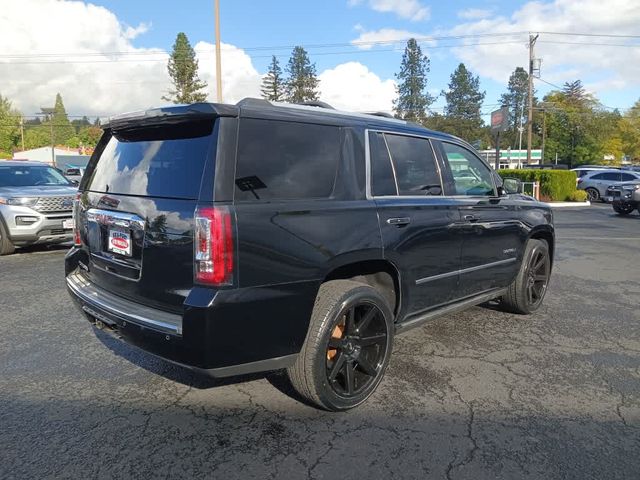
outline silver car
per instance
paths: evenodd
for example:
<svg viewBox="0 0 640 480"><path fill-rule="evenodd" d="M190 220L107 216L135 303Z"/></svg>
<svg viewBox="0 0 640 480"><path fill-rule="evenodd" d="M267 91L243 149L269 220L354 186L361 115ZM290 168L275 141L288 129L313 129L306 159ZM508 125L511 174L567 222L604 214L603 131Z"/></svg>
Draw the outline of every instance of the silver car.
<svg viewBox="0 0 640 480"><path fill-rule="evenodd" d="M635 181L640 180L640 172L626 171L611 169L589 172L578 179L577 187L587 192L589 200L593 202L602 200L605 197L607 188L611 185L621 182Z"/></svg>
<svg viewBox="0 0 640 480"><path fill-rule="evenodd" d="M0 161L0 255L5 255L13 252L16 246L23 246L35 244L68 242L73 239L73 229L72 210L77 188L57 170L43 163L26 161Z"/></svg>

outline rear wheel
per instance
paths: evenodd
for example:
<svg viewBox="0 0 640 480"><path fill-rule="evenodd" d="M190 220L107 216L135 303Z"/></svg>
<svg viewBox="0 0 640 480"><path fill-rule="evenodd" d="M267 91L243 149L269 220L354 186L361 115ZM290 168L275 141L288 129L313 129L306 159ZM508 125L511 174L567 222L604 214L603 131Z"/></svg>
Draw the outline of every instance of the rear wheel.
<svg viewBox="0 0 640 480"><path fill-rule="evenodd" d="M312 315L307 337L296 363L286 371L293 386L306 399L322 408L333 411L347 410L364 402L375 390L381 381L389 361L393 340L393 316L387 303L380 293L370 286L349 280L336 280L321 284Z"/></svg>
<svg viewBox="0 0 640 480"><path fill-rule="evenodd" d="M586 192L588 196L588 200L591 202L595 202L600 200L600 195L599 191L595 188L591 187L585 189Z"/></svg>
<svg viewBox="0 0 640 480"><path fill-rule="evenodd" d="M548 244L545 240L530 239L527 243L520 270L516 278L509 287L507 292L502 298L502 307L506 310L514 313L527 314L534 312L540 307L546 293L551 270L551 261Z"/></svg>
<svg viewBox="0 0 640 480"><path fill-rule="evenodd" d="M617 213L621 215L627 215L631 213L632 213L635 208L635 206L631 204L627 203L624 203L620 202L622 203L614 203L613 206L613 210Z"/></svg>
<svg viewBox="0 0 640 480"><path fill-rule="evenodd" d="M0 218L0 255L7 255L12 253L15 251L15 247L9 238L8 233L6 229L2 220Z"/></svg>

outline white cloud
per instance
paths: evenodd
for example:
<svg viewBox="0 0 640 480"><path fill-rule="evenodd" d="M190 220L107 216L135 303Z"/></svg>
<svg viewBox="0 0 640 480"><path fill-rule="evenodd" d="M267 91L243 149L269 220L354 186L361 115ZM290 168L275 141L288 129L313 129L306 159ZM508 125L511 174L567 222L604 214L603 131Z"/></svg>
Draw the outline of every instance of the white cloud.
<svg viewBox="0 0 640 480"><path fill-rule="evenodd" d="M391 79L383 80L371 71L364 65L358 62L349 62L339 65L332 69L325 70L319 75L321 99L339 109L357 111L383 111L390 112L392 108L392 101L395 97L395 82Z"/></svg>
<svg viewBox="0 0 640 480"><path fill-rule="evenodd" d="M143 23L136 27L125 26L109 9L79 2L46 0L3 0L3 13L0 18L0 93L8 98L28 117L40 111L40 107L52 106L57 92L61 92L68 114L106 117L128 111L140 110L167 103L160 98L171 88L166 68L167 51L156 48L137 48L131 40L146 31L150 24ZM391 111L396 86L393 80L380 78L359 62L347 62L319 73L321 98L339 108L359 111L372 110ZM225 103L233 103L248 96L259 97L262 77L253 64L250 56L237 46L222 43L223 94ZM214 46L206 42L196 42L192 39L199 64L199 76L208 83L209 101L215 101L215 59ZM395 38L406 38L414 34L400 31ZM80 63L63 63L72 60Z"/></svg>
<svg viewBox="0 0 640 480"><path fill-rule="evenodd" d="M372 10L384 13L394 13L401 18L416 21L428 20L431 14L430 7L423 5L419 0L348 0L348 5L353 6L359 5L366 3Z"/></svg>
<svg viewBox="0 0 640 480"><path fill-rule="evenodd" d="M44 0L4 0L0 20L0 93L10 98L25 115L32 115L40 111L40 106L53 106L56 93L60 92L70 114L109 116L120 112L143 109L167 103L160 98L171 88L166 66L167 51L156 48L136 48L131 40L147 31L151 24L142 23L136 27L127 26L106 8L80 2ZM261 77L252 65L249 56L233 45L222 44L223 81L225 101L234 101L248 95L257 95ZM200 76L209 83L208 89L210 100L215 98L215 59L213 45L201 42L195 45L200 65Z"/></svg>
<svg viewBox="0 0 640 480"><path fill-rule="evenodd" d="M486 33L506 33L536 31L601 34L636 35L640 17L640 8L637 3L627 0L584 0L580 2L573 0L557 0L550 2L533 1L525 4L510 17L498 16L465 23L457 26L448 32L453 35L464 35ZM611 86L617 88L627 88L640 85L640 52L639 48L610 47L588 44L599 43L624 43L624 39L551 35L542 33L536 46L536 56L543 59L541 77L554 83L574 80L580 78L587 83L599 87ZM467 40L466 44L483 43L495 43L490 45L479 45L462 48L454 48L453 52L474 71L500 82L506 82L510 73L518 66L526 66L528 62L527 35L514 35L494 39L484 39L480 42L476 39Z"/></svg>
<svg viewBox="0 0 640 480"><path fill-rule="evenodd" d="M425 35L405 30L387 28L371 31L367 31L360 25L356 25L355 29L360 32L359 36L355 39L351 41L351 44L362 50L369 50L374 47L372 46L379 45L404 44L409 38L421 38ZM420 43L434 44L434 42L430 41L428 42L422 42ZM399 48L404 48L404 45L399 45Z"/></svg>
<svg viewBox="0 0 640 480"><path fill-rule="evenodd" d="M457 13L458 17L469 20L474 20L483 19L491 16L492 10L487 9L471 8L466 9L462 10Z"/></svg>

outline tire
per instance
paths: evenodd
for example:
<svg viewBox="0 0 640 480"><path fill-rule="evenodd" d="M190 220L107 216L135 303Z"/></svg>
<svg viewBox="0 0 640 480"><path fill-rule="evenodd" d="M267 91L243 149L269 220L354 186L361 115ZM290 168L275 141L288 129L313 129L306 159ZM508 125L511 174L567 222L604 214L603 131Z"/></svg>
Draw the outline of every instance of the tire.
<svg viewBox="0 0 640 480"><path fill-rule="evenodd" d="M4 223L0 217L0 256L14 253L15 247L9 238L7 230L4 225Z"/></svg>
<svg viewBox="0 0 640 480"><path fill-rule="evenodd" d="M546 293L551 270L551 261L547 242L543 240L531 239L527 243L519 272L512 284L508 287L508 291L502 298L501 306L506 311L519 314L530 314L536 311L541 305Z"/></svg>
<svg viewBox="0 0 640 480"><path fill-rule="evenodd" d="M588 200L591 202L595 202L600 200L600 195L599 191L595 188L591 187L585 189L585 193L586 192L588 196Z"/></svg>
<svg viewBox="0 0 640 480"><path fill-rule="evenodd" d="M305 343L294 365L287 369L289 380L296 391L308 401L321 408L331 411L342 411L350 409L362 403L375 391L383 377L388 364L392 349L394 329L393 315L384 297L371 286L350 280L335 280L322 284L317 295Z"/></svg>
<svg viewBox="0 0 640 480"><path fill-rule="evenodd" d="M635 208L635 206L631 204L627 203L614 203L613 206L613 210L618 214L623 216L632 213Z"/></svg>

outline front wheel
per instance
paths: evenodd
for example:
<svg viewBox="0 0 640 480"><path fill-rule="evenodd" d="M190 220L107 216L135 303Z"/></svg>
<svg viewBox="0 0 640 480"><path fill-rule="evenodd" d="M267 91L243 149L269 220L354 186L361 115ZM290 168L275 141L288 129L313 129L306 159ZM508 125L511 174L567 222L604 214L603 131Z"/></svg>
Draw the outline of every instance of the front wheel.
<svg viewBox="0 0 640 480"><path fill-rule="evenodd" d="M635 208L635 206L631 204L627 203L614 203L613 206L613 210L620 215L627 215L631 213L632 213Z"/></svg>
<svg viewBox="0 0 640 480"><path fill-rule="evenodd" d="M12 253L15 251L15 247L9 238L7 230L4 226L5 225L0 217L0 255L7 255Z"/></svg>
<svg viewBox="0 0 640 480"><path fill-rule="evenodd" d="M551 271L551 261L548 244L545 240L531 239L527 242L520 269L516 278L508 288L508 292L502 297L502 307L506 310L514 313L525 314L531 314L540 307L545 296Z"/></svg>
<svg viewBox="0 0 640 480"><path fill-rule="evenodd" d="M394 328L392 312L383 296L371 286L348 280L336 280L322 284L317 297L305 343L294 365L287 370L292 385L302 396L319 407L332 411L340 411L352 408L364 402L375 390L381 381L388 364L392 348Z"/></svg>

